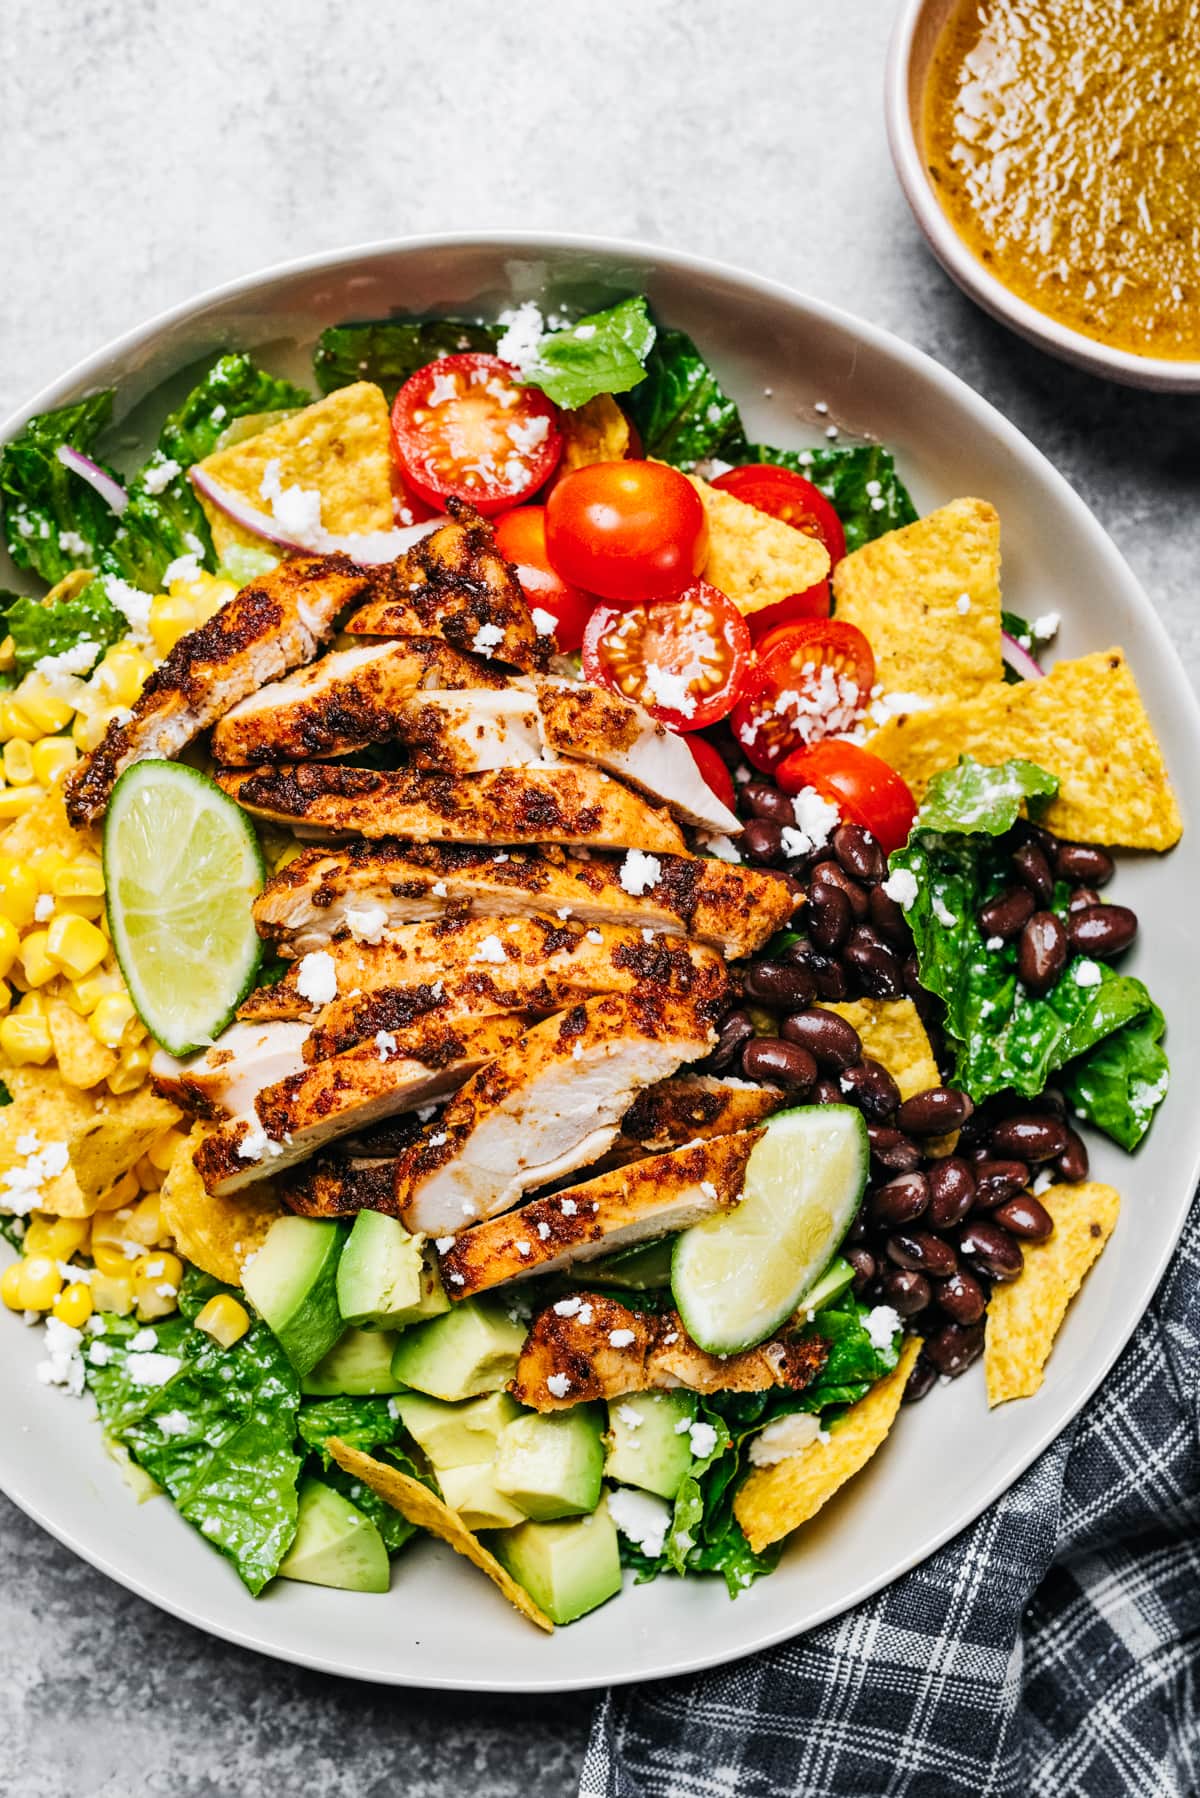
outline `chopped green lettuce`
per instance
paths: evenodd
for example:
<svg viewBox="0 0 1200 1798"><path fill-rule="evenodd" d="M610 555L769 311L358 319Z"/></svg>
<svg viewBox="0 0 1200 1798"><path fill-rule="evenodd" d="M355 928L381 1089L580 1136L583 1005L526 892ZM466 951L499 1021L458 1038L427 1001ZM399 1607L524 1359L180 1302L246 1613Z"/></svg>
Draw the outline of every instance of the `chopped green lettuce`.
<svg viewBox="0 0 1200 1798"><path fill-rule="evenodd" d="M1021 814L1022 803L1054 798L1059 786L1057 777L1025 759L1011 758L999 767L981 764L968 755L963 755L955 767L937 773L930 782L915 825L921 832L982 833L995 837L1011 828Z"/></svg>
<svg viewBox="0 0 1200 1798"><path fill-rule="evenodd" d="M395 1440L400 1426L388 1400L383 1398L339 1396L302 1404L299 1417L300 1440L321 1459L320 1477L354 1503L379 1529L389 1553L394 1553L416 1533L416 1527L371 1489L339 1467L325 1447L329 1437L335 1436L363 1453L375 1456L381 1451L408 1475L432 1483Z"/></svg>
<svg viewBox="0 0 1200 1798"><path fill-rule="evenodd" d="M86 642L96 645L92 666L106 648L120 639L127 630L127 620L113 605L101 583L93 579L74 598L47 605L41 601L23 597L15 599L4 614L4 629L13 638L15 671L18 676L25 675L41 658L58 656Z"/></svg>
<svg viewBox="0 0 1200 1798"><path fill-rule="evenodd" d="M456 353L493 351L501 333L499 327L449 318L397 318L332 326L321 334L313 357L314 375L323 394L365 379L382 387L389 400L411 375L431 361Z"/></svg>
<svg viewBox="0 0 1200 1798"><path fill-rule="evenodd" d="M3 498L5 542L14 563L54 585L74 569L96 567L101 550L111 541L119 519L91 486L58 458L58 449L69 445L93 459L91 446L112 417L114 393L110 388L71 405L33 417L0 454L0 494Z"/></svg>
<svg viewBox="0 0 1200 1798"><path fill-rule="evenodd" d="M656 333L643 296L635 296L542 337L534 363L522 369L522 383L538 387L557 405L571 410L580 407L598 395L627 392L646 378L646 360L654 345Z"/></svg>
<svg viewBox="0 0 1200 1798"><path fill-rule="evenodd" d="M174 461L184 470L211 455L222 435L236 419L304 407L310 403L311 395L302 388L260 369L246 353L234 352L221 355L162 426L158 442L158 458Z"/></svg>
<svg viewBox="0 0 1200 1798"><path fill-rule="evenodd" d="M1063 1070L1060 1083L1067 1099L1076 1112L1131 1152L1147 1132L1156 1109L1166 1095L1169 1083L1169 1062L1160 1042L1166 1022L1157 1004L1111 1034Z"/></svg>

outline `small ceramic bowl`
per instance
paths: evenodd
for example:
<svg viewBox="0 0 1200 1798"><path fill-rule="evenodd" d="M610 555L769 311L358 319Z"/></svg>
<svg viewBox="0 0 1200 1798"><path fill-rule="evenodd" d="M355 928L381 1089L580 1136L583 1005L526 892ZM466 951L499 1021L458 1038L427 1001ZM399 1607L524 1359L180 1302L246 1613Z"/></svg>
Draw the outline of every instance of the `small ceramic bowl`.
<svg viewBox="0 0 1200 1798"><path fill-rule="evenodd" d="M903 191L932 252L952 279L992 316L1050 354L1118 383L1166 392L1200 393L1200 361L1147 357L1113 347L1065 326L1020 298L993 276L957 233L932 187L921 147L921 99L936 39L956 0L903 0L892 32L885 81L886 120L891 153Z"/></svg>

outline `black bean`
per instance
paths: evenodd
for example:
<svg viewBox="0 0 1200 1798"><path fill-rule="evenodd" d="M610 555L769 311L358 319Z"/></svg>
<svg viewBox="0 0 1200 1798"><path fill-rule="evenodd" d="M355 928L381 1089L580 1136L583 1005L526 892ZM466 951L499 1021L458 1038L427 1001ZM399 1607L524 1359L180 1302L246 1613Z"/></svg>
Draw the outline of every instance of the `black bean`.
<svg viewBox="0 0 1200 1798"><path fill-rule="evenodd" d="M822 1077L817 1080L810 1093L809 1100L811 1104L844 1104L846 1099L837 1082L827 1077Z"/></svg>
<svg viewBox="0 0 1200 1798"><path fill-rule="evenodd" d="M1045 1241L1054 1231L1053 1221L1046 1209L1032 1193L1023 1192L1007 1200L992 1213L993 1220L1019 1239L1037 1242Z"/></svg>
<svg viewBox="0 0 1200 1798"><path fill-rule="evenodd" d="M959 1251L974 1265L994 1281L1009 1282L1018 1278L1023 1266L1023 1256L1019 1245L1011 1234L988 1219L972 1219L960 1232L958 1240Z"/></svg>
<svg viewBox="0 0 1200 1798"><path fill-rule="evenodd" d="M976 1163L974 1167L976 1208L990 1210L1026 1187L1030 1176L1030 1169L1025 1163L1014 1160L998 1160L989 1158Z"/></svg>
<svg viewBox="0 0 1200 1798"><path fill-rule="evenodd" d="M771 865L782 858L782 830L779 825L764 819L752 819L745 826L740 838L740 843L748 860L757 865Z"/></svg>
<svg viewBox="0 0 1200 1798"><path fill-rule="evenodd" d="M961 1325L969 1325L981 1318L986 1307L986 1295L978 1280L967 1270L961 1269L934 1287L934 1297L941 1308L952 1321Z"/></svg>
<svg viewBox="0 0 1200 1798"><path fill-rule="evenodd" d="M817 1078L817 1064L808 1052L797 1045L773 1037L759 1037L745 1045L742 1054L743 1071L748 1079L775 1085L790 1091L800 1091L812 1087Z"/></svg>
<svg viewBox="0 0 1200 1798"><path fill-rule="evenodd" d="M842 951L845 964L856 972L866 993L873 998L896 998L903 994L902 963L895 950L869 924L857 924L851 930Z"/></svg>
<svg viewBox="0 0 1200 1798"><path fill-rule="evenodd" d="M780 1009L797 1009L809 1005L816 996L816 981L810 972L797 964L781 961L752 962L747 968L744 979L744 990L747 998Z"/></svg>
<svg viewBox="0 0 1200 1798"><path fill-rule="evenodd" d="M964 1327L952 1322L926 1340L924 1352L938 1373L947 1378L957 1378L978 1358L984 1346L984 1326L979 1323Z"/></svg>
<svg viewBox="0 0 1200 1798"><path fill-rule="evenodd" d="M1017 935L1036 909L1036 901L1031 891L1025 886L1012 886L1005 889L981 907L978 916L979 926L987 939L999 938L1007 942Z"/></svg>
<svg viewBox="0 0 1200 1798"><path fill-rule="evenodd" d="M959 1127L971 1116L974 1106L968 1095L956 1089L944 1087L935 1087L913 1095L901 1105L897 1117L897 1127L916 1136L939 1135Z"/></svg>
<svg viewBox="0 0 1200 1798"><path fill-rule="evenodd" d="M928 1221L934 1228L945 1229L960 1223L969 1213L975 1201L976 1189L975 1177L969 1164L961 1157L955 1156L934 1161L928 1168L926 1174L930 1197Z"/></svg>
<svg viewBox="0 0 1200 1798"><path fill-rule="evenodd" d="M910 998L927 1030L940 1020L939 1000L920 984L918 959L913 953L903 962L902 977L905 994Z"/></svg>
<svg viewBox="0 0 1200 1798"><path fill-rule="evenodd" d="M713 1069L721 1069L728 1066L740 1052L744 1045L752 1040L755 1034L753 1021L744 1010L737 1010L727 1014L718 1027L717 1044L708 1060Z"/></svg>
<svg viewBox="0 0 1200 1798"><path fill-rule="evenodd" d="M839 1083L846 1101L857 1105L866 1118L878 1123L889 1121L900 1101L899 1089L889 1072L878 1061L865 1057L857 1063L842 1072Z"/></svg>
<svg viewBox="0 0 1200 1798"><path fill-rule="evenodd" d="M1034 838L1030 837L1014 850L1012 860L1019 879L1029 889L1041 906L1048 905L1053 895L1054 879L1052 868L1045 850Z"/></svg>
<svg viewBox="0 0 1200 1798"><path fill-rule="evenodd" d="M871 882L883 880L887 873L887 861L880 846L870 831L851 823L842 823L833 832L830 845L837 860L847 874L859 881Z"/></svg>
<svg viewBox="0 0 1200 1798"><path fill-rule="evenodd" d="M840 1071L858 1062L862 1056L862 1044L858 1033L850 1023L835 1013L815 1007L785 1018L780 1032L786 1040L799 1044L810 1052L821 1066Z"/></svg>
<svg viewBox="0 0 1200 1798"><path fill-rule="evenodd" d="M1064 1153L1068 1145L1067 1127L1062 1122L1052 1117L1023 1113L1000 1120L992 1131L992 1145L999 1159L1007 1158L1035 1164L1053 1160Z"/></svg>
<svg viewBox="0 0 1200 1798"><path fill-rule="evenodd" d="M906 1405L919 1402L933 1388L937 1380L937 1370L924 1354L920 1354L914 1364L904 1390L901 1402Z"/></svg>
<svg viewBox="0 0 1200 1798"><path fill-rule="evenodd" d="M930 1191L925 1175L917 1170L901 1174L875 1189L869 1200L869 1212L872 1222L887 1229L892 1229L912 1221L925 1211L929 1203Z"/></svg>
<svg viewBox="0 0 1200 1798"><path fill-rule="evenodd" d="M826 951L834 951L840 948L848 935L852 921L851 906L843 890L831 884L814 880L809 892L809 900L805 915L809 934L815 946Z"/></svg>
<svg viewBox="0 0 1200 1798"><path fill-rule="evenodd" d="M795 827L795 818L792 800L777 787L765 781L751 781L741 789L741 798L755 819L768 821L781 826Z"/></svg>
<svg viewBox="0 0 1200 1798"><path fill-rule="evenodd" d="M1101 896L1098 890L1092 888L1080 887L1070 894L1067 907L1069 916L1081 910L1103 903Z"/></svg>
<svg viewBox="0 0 1200 1798"><path fill-rule="evenodd" d="M827 858L817 863L812 870L812 880L814 884L824 884L838 886L845 894L854 918L860 922L866 918L869 904L867 891L847 873L837 860Z"/></svg>
<svg viewBox="0 0 1200 1798"><path fill-rule="evenodd" d="M885 1246L888 1259L900 1267L938 1277L947 1277L957 1270L957 1259L954 1249L945 1239L925 1231L911 1232L895 1232L888 1237Z"/></svg>
<svg viewBox="0 0 1200 1798"><path fill-rule="evenodd" d="M1088 956L1104 958L1119 954L1129 947L1137 933L1138 921L1136 914L1130 908L1113 904L1100 904L1076 910L1071 914L1068 927L1071 946L1076 952Z"/></svg>
<svg viewBox="0 0 1200 1798"><path fill-rule="evenodd" d="M866 1127L872 1155L878 1166L889 1172L908 1172L918 1167L921 1159L921 1152L917 1144L897 1130L868 1122Z"/></svg>
<svg viewBox="0 0 1200 1798"><path fill-rule="evenodd" d="M1064 842L1059 844L1054 860L1055 870L1059 877L1073 885L1078 884L1098 889L1107 884L1115 874L1115 862L1105 851L1095 846Z"/></svg>
<svg viewBox="0 0 1200 1798"><path fill-rule="evenodd" d="M1045 993L1057 980L1065 965L1068 952L1067 930L1054 912L1043 910L1034 913L1023 927L1018 944L1017 968L1020 978L1031 993L1039 995Z"/></svg>
<svg viewBox="0 0 1200 1798"><path fill-rule="evenodd" d="M853 1291L859 1295L875 1277L877 1266L875 1258L869 1250L860 1245L842 1249L846 1259L854 1269Z"/></svg>
<svg viewBox="0 0 1200 1798"><path fill-rule="evenodd" d="M928 1307L933 1295L929 1280L921 1273L905 1269L893 1269L884 1273L881 1282L881 1290L884 1303L891 1306L900 1317L906 1318L917 1314Z"/></svg>
<svg viewBox="0 0 1200 1798"><path fill-rule="evenodd" d="M870 888L868 914L871 925L893 946L907 951L911 944L911 932L902 907L884 889L883 885L878 884Z"/></svg>
<svg viewBox="0 0 1200 1798"><path fill-rule="evenodd" d="M1077 1183L1086 1179L1089 1171L1089 1158L1086 1146L1082 1138L1071 1127L1067 1126L1068 1143L1066 1150L1056 1160L1056 1170L1063 1180L1072 1183Z"/></svg>

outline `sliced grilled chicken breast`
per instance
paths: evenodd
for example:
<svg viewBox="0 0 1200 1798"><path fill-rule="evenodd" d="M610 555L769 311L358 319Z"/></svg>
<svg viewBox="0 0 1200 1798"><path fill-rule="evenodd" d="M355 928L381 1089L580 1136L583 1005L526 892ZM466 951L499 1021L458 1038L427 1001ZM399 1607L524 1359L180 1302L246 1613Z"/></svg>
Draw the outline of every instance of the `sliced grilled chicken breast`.
<svg viewBox="0 0 1200 1798"><path fill-rule="evenodd" d="M223 788L251 813L309 834L358 835L371 839L395 835L430 841L500 845L539 843L563 843L654 852L683 849L683 838L672 819L602 772L583 766L522 767L469 775L378 771L318 761L250 771L223 771L218 777Z"/></svg>
<svg viewBox="0 0 1200 1798"><path fill-rule="evenodd" d="M656 721L646 709L622 696L584 682L544 679L537 686L541 731L546 747L555 754L592 763L617 776L666 806L686 823L713 833L736 835L744 828L737 816L720 801L705 782L685 738Z"/></svg>
<svg viewBox="0 0 1200 1798"><path fill-rule="evenodd" d="M601 1292L574 1295L542 1310L534 1319L509 1389L520 1403L542 1412L565 1409L574 1404L656 1388L686 1387L699 1392L733 1391L750 1392L782 1387L799 1391L810 1385L828 1359L828 1344L818 1338L779 1337L744 1352L722 1358L705 1354L688 1336L676 1311L655 1315L634 1310Z"/></svg>
<svg viewBox="0 0 1200 1798"><path fill-rule="evenodd" d="M730 1078L688 1073L659 1082L637 1095L622 1121L622 1136L646 1151L673 1149L688 1143L752 1129L787 1102L787 1096L778 1089Z"/></svg>
<svg viewBox="0 0 1200 1798"><path fill-rule="evenodd" d="M684 1228L736 1203L741 1193L746 1160L762 1131L745 1131L659 1155L653 1155L469 1228L440 1257L447 1294L458 1299L513 1281L560 1270Z"/></svg>
<svg viewBox="0 0 1200 1798"><path fill-rule="evenodd" d="M149 757L172 758L206 728L259 687L313 659L331 635L337 615L367 588L370 577L343 555L290 559L245 587L200 628L185 635L150 676L126 723L111 722L101 743L70 773L65 784L67 813L77 828L93 822L104 813L116 778L132 763Z"/></svg>
<svg viewBox="0 0 1200 1798"><path fill-rule="evenodd" d="M461 687L506 689L506 682L482 662L459 653L438 637L411 637L395 641L369 642L330 652L314 664L252 692L221 719L212 734L214 757L226 765L250 766L345 754L396 736L396 717L418 690Z"/></svg>
<svg viewBox="0 0 1200 1798"><path fill-rule="evenodd" d="M608 995L560 1014L529 1030L512 1048L467 1084L422 1142L399 1158L396 1187L408 1228L436 1237L460 1231L465 1223L507 1210L524 1194L588 1164L607 1149L636 1090L706 1053L716 1033L699 1006L650 991L627 996Z"/></svg>
<svg viewBox="0 0 1200 1798"><path fill-rule="evenodd" d="M304 1022L274 1021L232 1024L213 1045L182 1061L160 1048L152 1059L150 1071L155 1090L198 1118L244 1117L251 1112L256 1095L265 1087L274 1085L304 1068L303 1046L310 1031Z"/></svg>
<svg viewBox="0 0 1200 1798"><path fill-rule="evenodd" d="M553 637L538 635L516 573L496 549L492 527L464 502L451 498L446 504L452 520L421 540L395 562L376 571L369 600L349 619L346 629L353 634L395 636L436 633L465 653L473 653L526 670L545 669L553 651Z"/></svg>
<svg viewBox="0 0 1200 1798"><path fill-rule="evenodd" d="M497 853L468 845L414 844L387 840L308 850L271 879L253 907L258 932L286 955L300 955L322 947L345 926L349 910L384 910L389 924L436 917L449 910L468 910L476 916L510 918L536 912L599 926L618 925L685 934L737 958L754 952L791 918L799 900L783 877L710 859L657 854L658 877L644 886L655 870L626 857L591 854L584 860L550 848Z"/></svg>
<svg viewBox="0 0 1200 1798"><path fill-rule="evenodd" d="M415 766L452 773L471 774L525 766L541 761L542 752L536 698L522 688L510 687L496 691L484 689L422 694L413 697L394 715L391 734L409 748Z"/></svg>
<svg viewBox="0 0 1200 1798"><path fill-rule="evenodd" d="M386 1045L368 1044L332 1060L312 1065L257 1093L253 1115L224 1123L198 1147L194 1161L209 1191L220 1196L265 1177L283 1173L339 1137L365 1129L383 1119L440 1102L519 1038L524 1024L519 1016L502 1016L454 1029L432 1025L419 1055L398 1056Z"/></svg>

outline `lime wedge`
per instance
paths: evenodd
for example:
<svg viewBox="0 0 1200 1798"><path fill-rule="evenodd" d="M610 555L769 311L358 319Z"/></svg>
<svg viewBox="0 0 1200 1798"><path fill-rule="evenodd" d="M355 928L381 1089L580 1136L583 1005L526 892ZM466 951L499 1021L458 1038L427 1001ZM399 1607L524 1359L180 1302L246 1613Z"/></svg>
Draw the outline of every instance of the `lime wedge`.
<svg viewBox="0 0 1200 1798"><path fill-rule="evenodd" d="M121 970L137 1013L158 1042L178 1057L213 1042L253 985L262 954L250 907L263 885L265 869L257 837L246 815L213 781L190 767L162 760L145 760L130 767L115 785L105 821L103 853L110 933Z"/></svg>
<svg viewBox="0 0 1200 1798"><path fill-rule="evenodd" d="M742 1199L734 1208L680 1233L673 1250L671 1282L674 1298L687 1331L701 1348L712 1354L736 1353L767 1338L798 1308L837 1250L860 1205L868 1174L869 1146L863 1116L852 1107L832 1105L800 1108L774 1115L747 1162Z"/></svg>

